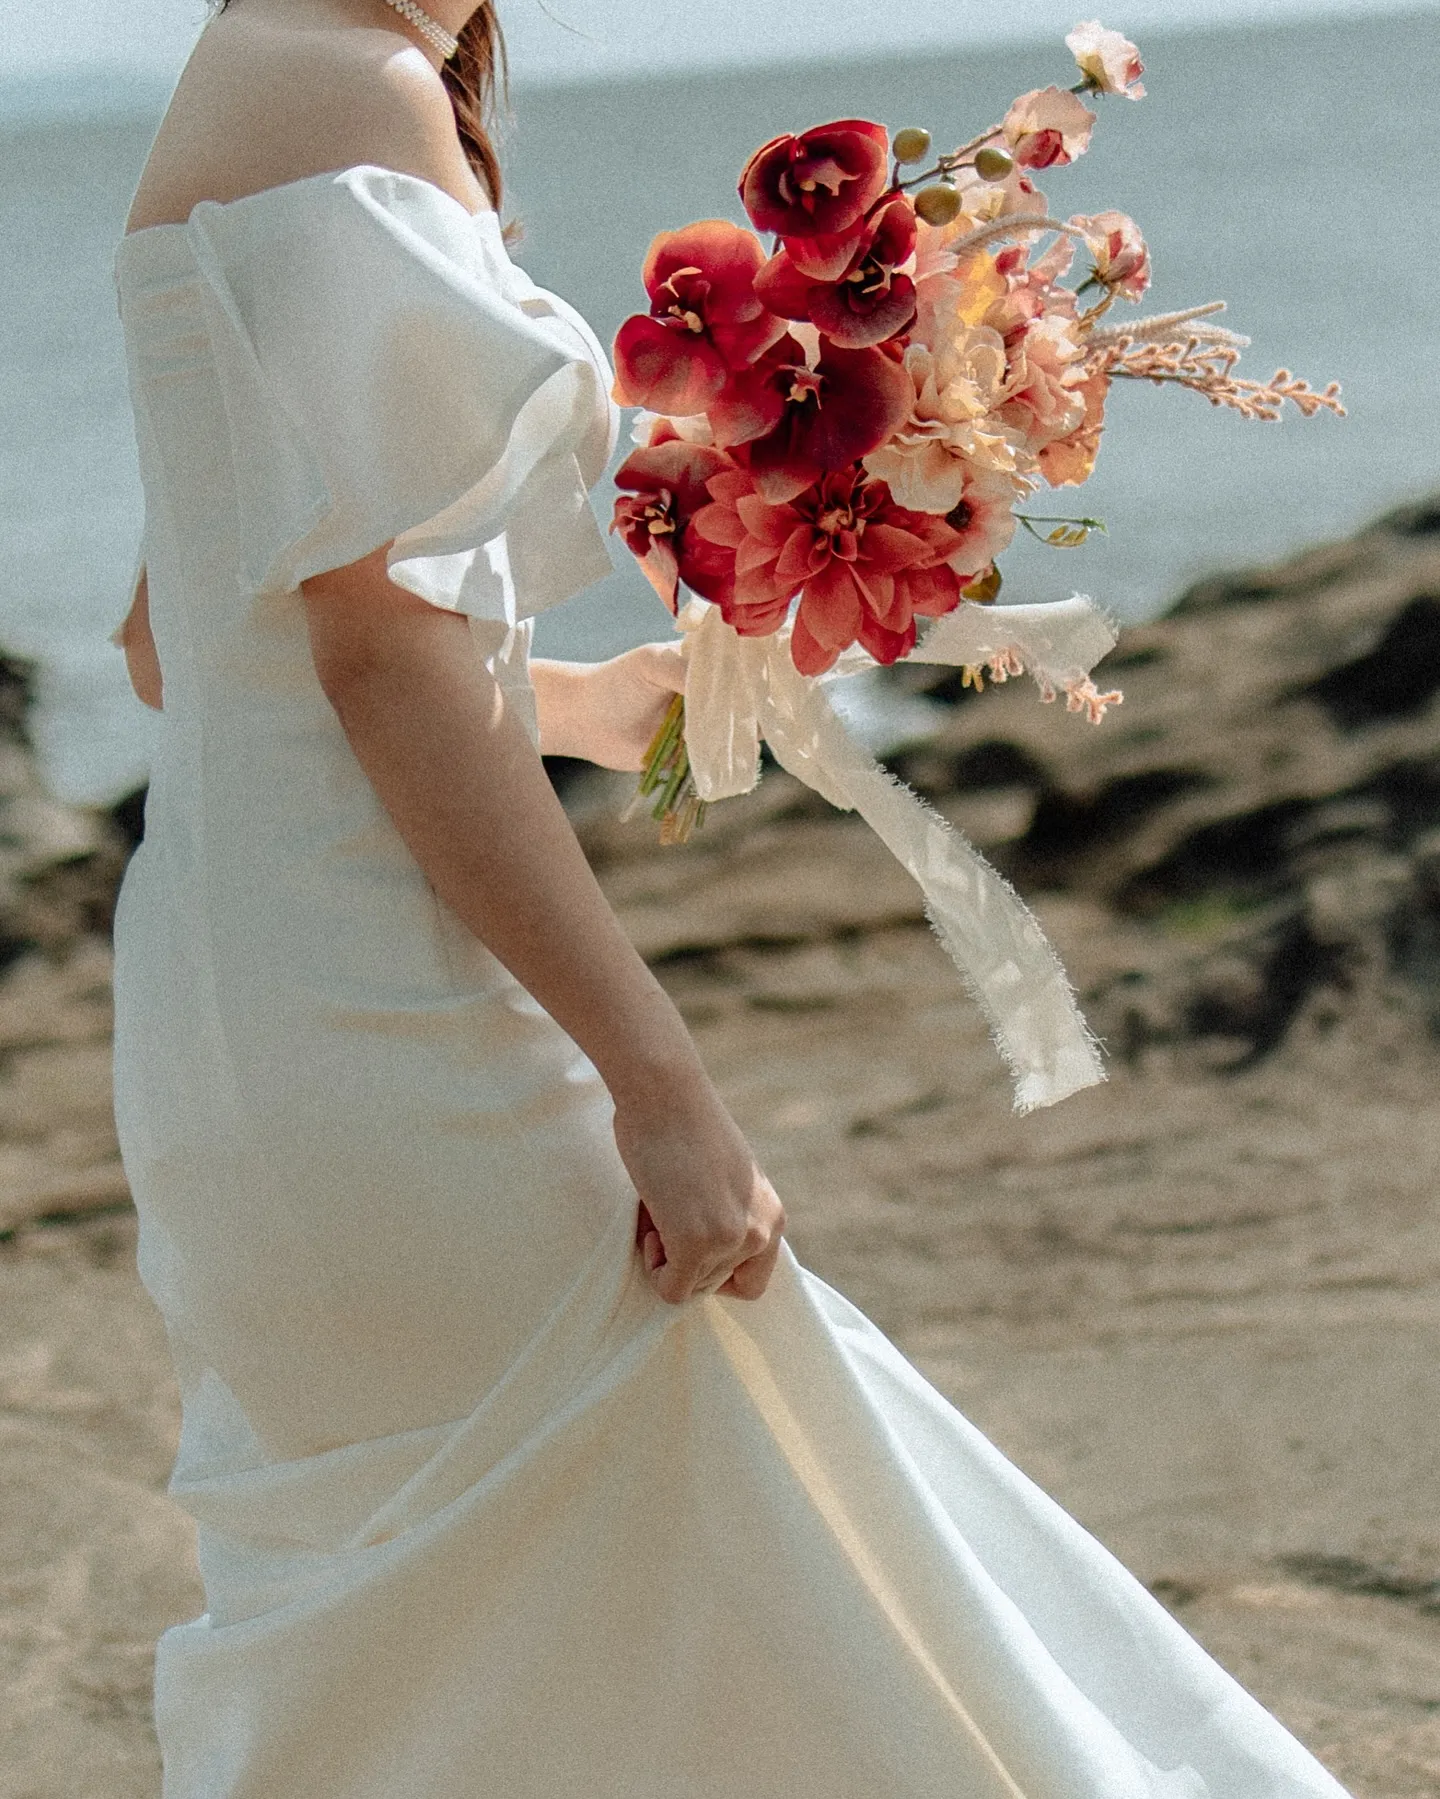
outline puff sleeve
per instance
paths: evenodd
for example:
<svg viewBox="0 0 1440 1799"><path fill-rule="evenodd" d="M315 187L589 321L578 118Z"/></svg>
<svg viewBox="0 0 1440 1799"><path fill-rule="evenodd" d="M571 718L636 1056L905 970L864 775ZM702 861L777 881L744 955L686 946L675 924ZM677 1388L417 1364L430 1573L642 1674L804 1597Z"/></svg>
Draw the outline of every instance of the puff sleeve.
<svg viewBox="0 0 1440 1799"><path fill-rule="evenodd" d="M240 563L250 592L288 591L312 575L353 561L393 539L387 562L393 581L433 603L506 626L567 598L610 571L610 557L587 495L614 449L617 421L605 356L583 319L509 262L494 214L472 214L451 196L416 177L364 166L229 203L201 202L187 225L230 442Z"/></svg>

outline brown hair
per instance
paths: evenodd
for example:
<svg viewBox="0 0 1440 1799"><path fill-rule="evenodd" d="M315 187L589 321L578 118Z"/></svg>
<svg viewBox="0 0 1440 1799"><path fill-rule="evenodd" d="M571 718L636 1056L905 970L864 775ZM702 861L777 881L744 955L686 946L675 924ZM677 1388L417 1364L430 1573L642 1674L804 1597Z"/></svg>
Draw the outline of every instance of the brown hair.
<svg viewBox="0 0 1440 1799"><path fill-rule="evenodd" d="M502 176L499 160L490 136L495 120L497 92L505 94L508 83L508 68L503 36L493 0L482 0L461 30L455 54L442 65L441 73L450 97L461 145L474 171L485 186L497 211L502 203Z"/></svg>
<svg viewBox="0 0 1440 1799"><path fill-rule="evenodd" d="M470 165L487 190L497 211L501 204L503 183L499 160L490 136L495 122L497 95L507 93L508 71L504 40L493 0L481 0L459 34L456 53L442 64L441 75L450 98L460 143ZM229 0L218 0L218 10L223 12Z"/></svg>

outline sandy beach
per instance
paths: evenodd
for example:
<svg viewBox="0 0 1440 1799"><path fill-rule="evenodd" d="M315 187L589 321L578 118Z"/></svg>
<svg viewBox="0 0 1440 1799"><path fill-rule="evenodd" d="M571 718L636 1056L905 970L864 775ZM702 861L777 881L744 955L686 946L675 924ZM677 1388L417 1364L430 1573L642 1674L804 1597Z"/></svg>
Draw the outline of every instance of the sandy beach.
<svg viewBox="0 0 1440 1799"><path fill-rule="evenodd" d="M914 698L927 680L933 728L891 763L997 860L1035 906L1110 1052L1108 1084L1021 1119L978 1014L923 921L917 892L869 833L772 769L755 794L717 809L691 847L659 850L649 823L616 824L626 779L557 777L607 892L687 1017L710 1067L785 1200L799 1257L869 1312L956 1404L1148 1582L1196 1637L1289 1724L1360 1799L1425 1799L1440 1790L1440 1046L1440 503L1395 514L1351 541L1191 591L1165 620L1127 634L1112 664L1126 704L1095 730L1017 682L977 697L918 669L893 676ZM147 1700L154 1636L201 1606L185 1521L163 1495L178 1419L159 1320L134 1275L134 1230L110 1128L107 910L134 818L53 807L38 789L24 746L24 671L9 670L0 711L0 933L9 949L0 999L0 1799L154 1799L160 1784Z"/></svg>

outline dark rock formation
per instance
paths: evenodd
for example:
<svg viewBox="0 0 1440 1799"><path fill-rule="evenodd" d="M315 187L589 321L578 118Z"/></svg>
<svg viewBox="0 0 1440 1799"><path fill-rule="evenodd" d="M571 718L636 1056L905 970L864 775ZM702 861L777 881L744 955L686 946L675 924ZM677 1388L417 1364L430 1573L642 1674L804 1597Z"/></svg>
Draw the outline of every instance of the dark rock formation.
<svg viewBox="0 0 1440 1799"><path fill-rule="evenodd" d="M39 781L25 726L30 690L28 669L19 662L0 656L0 1237L22 1221L124 1205L127 1194L114 1137L110 1085L110 928L116 892L132 840L122 815L64 805L48 795Z"/></svg>
<svg viewBox="0 0 1440 1799"><path fill-rule="evenodd" d="M1343 1004L1383 989L1388 1003L1405 1002L1440 1032L1440 500L1394 511L1346 542L1316 549L1277 567L1195 586L1163 620L1128 632L1102 673L1126 692L1125 706L1092 730L1055 707L1038 707L1028 682L960 700L936 736L893 759L898 772L942 805L993 787L1010 793L1020 828L985 847L1025 891L1087 895L1121 918L1154 924L1174 945L1158 968L1120 970L1089 998L1103 1029L1138 1055L1148 1042L1200 1036L1226 1041L1238 1068L1270 1052L1316 995ZM919 668L895 671L894 680L933 694Z"/></svg>

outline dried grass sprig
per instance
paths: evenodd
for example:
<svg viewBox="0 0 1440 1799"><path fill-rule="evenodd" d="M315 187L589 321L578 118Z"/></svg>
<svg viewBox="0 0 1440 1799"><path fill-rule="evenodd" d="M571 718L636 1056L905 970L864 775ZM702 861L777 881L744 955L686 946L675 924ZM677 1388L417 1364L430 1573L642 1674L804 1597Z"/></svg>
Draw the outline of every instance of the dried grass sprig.
<svg viewBox="0 0 1440 1799"><path fill-rule="evenodd" d="M1207 342L1192 332L1183 340L1154 343L1135 341L1127 335L1103 344L1086 359L1087 373L1151 381L1154 385L1175 384L1204 395L1213 405L1229 407L1247 418L1269 422L1277 421L1287 400L1308 418L1323 409L1344 418L1339 382L1332 382L1321 392L1282 367L1264 384L1234 375L1240 349L1232 345Z"/></svg>
<svg viewBox="0 0 1440 1799"><path fill-rule="evenodd" d="M1046 216L1038 215L1008 214L977 227L947 246L948 252L959 259L990 242L1029 231L1052 231L1070 238L1078 244L1087 243L1085 235L1071 224Z"/></svg>
<svg viewBox="0 0 1440 1799"><path fill-rule="evenodd" d="M1123 339L1132 342L1175 342L1182 327L1226 310L1226 302L1218 300L1181 310L1137 319L1129 323L1095 328L1088 334L1089 345L1116 345ZM1251 340L1222 326L1206 324L1184 334L1206 342L1230 345L1238 350L1249 346Z"/></svg>

